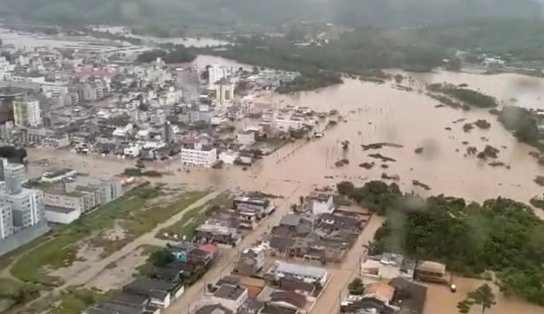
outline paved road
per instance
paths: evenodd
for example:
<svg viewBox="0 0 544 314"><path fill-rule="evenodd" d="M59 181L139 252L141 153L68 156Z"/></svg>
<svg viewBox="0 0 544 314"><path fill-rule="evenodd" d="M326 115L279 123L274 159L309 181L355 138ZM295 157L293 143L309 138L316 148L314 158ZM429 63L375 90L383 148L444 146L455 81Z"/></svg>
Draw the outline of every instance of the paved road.
<svg viewBox="0 0 544 314"><path fill-rule="evenodd" d="M279 223L280 219L289 209L289 205L294 202L298 202L298 196L300 192L300 184L296 183L290 192L277 207L276 211L269 217L264 220L249 234L240 242L236 249L228 250L221 255L210 270L206 273L200 281L186 290L183 296L166 309L163 313L168 314L187 314L199 302L201 297L204 295L205 289L208 283L214 283L224 276L230 274L237 261L240 252L250 247L264 235L269 231L271 227Z"/></svg>
<svg viewBox="0 0 544 314"><path fill-rule="evenodd" d="M359 274L360 264L361 257L364 251L364 245L368 244L373 238L376 231L383 224L383 218L375 215L374 214L366 227L360 235L353 247L348 253L343 262L337 267L329 267L328 270L332 277L322 294L318 299L309 314L329 314L338 312L341 300L344 295L342 294L349 283L353 278Z"/></svg>

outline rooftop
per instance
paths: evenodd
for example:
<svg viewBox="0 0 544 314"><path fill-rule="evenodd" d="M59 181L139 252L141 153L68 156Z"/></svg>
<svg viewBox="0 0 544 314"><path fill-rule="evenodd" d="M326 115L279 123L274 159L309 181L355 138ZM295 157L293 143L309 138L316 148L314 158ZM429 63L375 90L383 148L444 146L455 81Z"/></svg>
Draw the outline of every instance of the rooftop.
<svg viewBox="0 0 544 314"><path fill-rule="evenodd" d="M297 275L319 279L324 277L327 275L327 271L325 269L321 268L304 265L293 264L279 261L276 261L277 267L275 270L276 273L281 273Z"/></svg>
<svg viewBox="0 0 544 314"><path fill-rule="evenodd" d="M45 205L45 209L46 211L50 211L54 212L63 213L65 214L70 213L76 211L76 209L74 208L67 208L55 206Z"/></svg>
<svg viewBox="0 0 544 314"><path fill-rule="evenodd" d="M436 262L430 261L420 261L417 265L416 269L419 271L423 271L430 272L445 274L446 272L446 267L444 264Z"/></svg>
<svg viewBox="0 0 544 314"><path fill-rule="evenodd" d="M197 310L195 314L233 314L233 312L220 304L212 304L210 305L206 305Z"/></svg>
<svg viewBox="0 0 544 314"><path fill-rule="evenodd" d="M219 288L214 294L214 297L218 298L234 300L238 300L240 297L247 289L241 287L237 285L222 284Z"/></svg>
<svg viewBox="0 0 544 314"><path fill-rule="evenodd" d="M63 168L61 169L48 171L43 174L43 177L48 178L53 178L66 175L75 170L73 169L67 168Z"/></svg>

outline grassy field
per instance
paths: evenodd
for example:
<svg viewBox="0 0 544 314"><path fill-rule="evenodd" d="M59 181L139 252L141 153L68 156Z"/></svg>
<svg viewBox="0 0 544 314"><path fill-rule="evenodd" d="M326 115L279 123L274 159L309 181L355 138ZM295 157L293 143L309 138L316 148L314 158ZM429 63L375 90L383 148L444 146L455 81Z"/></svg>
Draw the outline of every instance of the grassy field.
<svg viewBox="0 0 544 314"><path fill-rule="evenodd" d="M169 206L146 209L146 202L157 197L162 193L160 187L144 186L130 192L121 198L110 203L98 210L70 225L57 228L52 235L52 240L37 244L32 248L21 255L11 269L11 274L22 281L39 283L49 286L58 286L63 283L61 279L47 274L44 268L51 269L58 269L69 265L73 263L82 240L86 239L95 234L112 228L117 221L126 231L125 239L118 241L106 239L91 239L92 244L103 247L106 256L114 252L127 243L146 232L150 231L159 223L167 219L202 196L203 192L185 192Z"/></svg>
<svg viewBox="0 0 544 314"><path fill-rule="evenodd" d="M51 297L41 299L34 303L31 308L25 308L23 313L30 314L38 314L42 313L57 314L70 314L81 313L84 309L93 304L99 303L111 298L113 292L104 293L100 291L96 290L85 289L80 287L71 287L63 291L60 295L50 296Z"/></svg>
<svg viewBox="0 0 544 314"><path fill-rule="evenodd" d="M91 305L107 300L110 297L106 294L91 290L78 288L73 288L62 294L60 300L60 305L50 312L53 314L65 314L80 313L86 308Z"/></svg>
<svg viewBox="0 0 544 314"><path fill-rule="evenodd" d="M165 248L163 247L151 245L144 245L144 246L139 247L143 249L142 254L142 255L146 255L148 256L145 263L136 268L136 272L133 275L133 277L147 276L149 274L153 272L154 267L154 263L153 254L160 251L165 250Z"/></svg>
<svg viewBox="0 0 544 314"><path fill-rule="evenodd" d="M141 207L130 212L130 214L119 221L119 225L124 229L126 235L121 239L110 239L103 237L96 237L91 241L93 246L103 248L101 255L102 258L106 257L118 250L138 237L150 231L159 224L167 220L172 216L188 207L206 194L205 192L195 191L190 191L184 193L176 198L171 204L164 206Z"/></svg>
<svg viewBox="0 0 544 314"><path fill-rule="evenodd" d="M232 201L232 196L226 192L220 194L212 200L208 201L205 205L194 208L185 212L183 218L179 220L172 225L159 231L156 236L157 238L166 239L170 239L164 234L177 235L181 239L184 235L187 238L191 238L196 228L205 221L209 210L217 206L229 206Z"/></svg>

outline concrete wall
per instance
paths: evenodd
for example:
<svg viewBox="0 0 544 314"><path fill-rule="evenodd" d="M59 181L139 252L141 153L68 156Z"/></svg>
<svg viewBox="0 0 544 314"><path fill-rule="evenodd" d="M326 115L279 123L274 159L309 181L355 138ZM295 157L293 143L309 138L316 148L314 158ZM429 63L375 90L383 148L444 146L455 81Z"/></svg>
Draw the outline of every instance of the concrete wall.
<svg viewBox="0 0 544 314"><path fill-rule="evenodd" d="M42 221L36 225L28 228L23 229L9 237L1 241L0 242L0 256L1 256L21 246L26 244L35 239L47 233L50 229L46 221Z"/></svg>
<svg viewBox="0 0 544 314"><path fill-rule="evenodd" d="M46 207L45 212L45 218L50 222L65 224L69 224L78 219L81 215L81 211L77 209L75 209L69 212L61 212L52 210L48 210Z"/></svg>

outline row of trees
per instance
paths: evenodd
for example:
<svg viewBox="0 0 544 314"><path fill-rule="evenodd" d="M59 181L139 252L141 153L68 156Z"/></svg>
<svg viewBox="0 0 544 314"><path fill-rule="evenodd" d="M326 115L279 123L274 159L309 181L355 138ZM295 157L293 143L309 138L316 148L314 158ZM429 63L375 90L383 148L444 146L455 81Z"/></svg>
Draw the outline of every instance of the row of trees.
<svg viewBox="0 0 544 314"><path fill-rule="evenodd" d="M296 77L293 81L289 82L282 82L281 86L276 90L280 93L289 93L301 91L314 90L320 88L343 83L343 81L340 75L336 73L326 72L316 72L312 73L306 73Z"/></svg>
<svg viewBox="0 0 544 314"><path fill-rule="evenodd" d="M499 283L503 292L521 297L531 302L544 305L544 268L544 223L537 217L529 206L509 199L500 198L488 200L481 204L467 202L460 198L449 197L441 195L424 199L418 196L402 194L395 184L388 184L378 181L372 181L361 187L355 187L349 182L338 183L338 191L357 201L362 205L388 217L386 223L377 231L374 241L370 246L371 254L377 254L389 251L403 253L419 259L430 259L444 262L450 270L468 276L479 276L486 271L493 271L497 273Z"/></svg>
<svg viewBox="0 0 544 314"><path fill-rule="evenodd" d="M472 107L481 108L492 108L497 107L497 102L495 98L477 91L449 84L434 83L427 86L427 89L432 92L439 93L446 95L459 101L462 103Z"/></svg>
<svg viewBox="0 0 544 314"><path fill-rule="evenodd" d="M507 130L511 131L516 138L520 141L536 147L540 147L539 140L539 135L537 123L531 111L525 108L512 106L508 106L503 108L499 114L498 120Z"/></svg>
<svg viewBox="0 0 544 314"><path fill-rule="evenodd" d="M152 62L160 58L166 63L170 64L175 63L185 63L194 61L196 58L196 54L189 49L185 47L180 45L176 45L168 49L160 49L149 51L144 52L139 55L138 56L136 61L145 63Z"/></svg>
<svg viewBox="0 0 544 314"><path fill-rule="evenodd" d="M293 86L298 90L312 89L339 83L341 79L337 73L346 73L358 76L367 77L380 72L374 70L389 68L401 68L414 71L427 71L442 64L442 59L448 57L448 52L438 46L426 45L418 46L410 44L400 44L388 41L379 30L366 28L346 33L339 38L326 43L300 46L286 38L281 38L258 36L239 38L237 44L220 50L202 49L201 52L233 59L243 63L299 72L303 75L296 81L281 88L280 91L290 91Z"/></svg>
<svg viewBox="0 0 544 314"><path fill-rule="evenodd" d="M7 158L9 161L19 163L23 163L25 158L27 157L27 154L26 149L22 148L17 148L13 146L3 146L1 147L0 148L0 157L5 158Z"/></svg>

